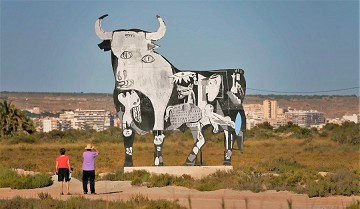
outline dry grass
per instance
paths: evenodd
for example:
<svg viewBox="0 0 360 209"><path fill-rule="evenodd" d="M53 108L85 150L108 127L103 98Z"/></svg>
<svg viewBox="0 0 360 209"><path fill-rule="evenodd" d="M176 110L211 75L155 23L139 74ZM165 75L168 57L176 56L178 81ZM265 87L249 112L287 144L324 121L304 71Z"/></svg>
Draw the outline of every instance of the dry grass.
<svg viewBox="0 0 360 209"><path fill-rule="evenodd" d="M232 161L234 168L247 168L251 167L258 168L280 158L290 160L298 163L314 171L324 171L331 172L339 170L359 170L359 153L358 146L346 145L341 145L330 140L322 139L314 139L309 142L299 139L286 139L282 140L266 139L262 140L249 140L245 142L243 154L234 149ZM65 144L57 143L41 143L39 144L18 144L14 145L0 144L0 166L10 168L23 168L21 169L43 172L53 172L55 169L55 160L58 155L58 150L62 147L68 149L67 153L71 158L71 165L75 168L75 172L80 172L82 163L82 153L84 150L85 143L69 143ZM171 166L176 165L183 165L188 154L192 148L193 142L192 138L185 139L186 134L179 133L168 136L165 141L163 149L164 159L165 165ZM124 148L122 143L105 143L96 145L101 152L96 161L96 169L98 173L105 172L113 172L123 167L124 157ZM150 140L135 140L133 156L134 166L149 166L153 165L153 145ZM214 140L206 143L202 151L204 165L222 165L223 161L223 142Z"/></svg>

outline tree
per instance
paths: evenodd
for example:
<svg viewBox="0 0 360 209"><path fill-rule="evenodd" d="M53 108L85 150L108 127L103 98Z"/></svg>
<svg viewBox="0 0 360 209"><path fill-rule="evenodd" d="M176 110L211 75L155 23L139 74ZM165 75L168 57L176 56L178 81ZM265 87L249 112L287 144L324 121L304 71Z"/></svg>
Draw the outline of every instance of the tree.
<svg viewBox="0 0 360 209"><path fill-rule="evenodd" d="M1 137L6 136L13 136L19 132L23 132L23 131L30 134L36 131L33 122L30 118L26 116L24 112L18 109L12 104L5 100L1 102L0 103L0 135Z"/></svg>

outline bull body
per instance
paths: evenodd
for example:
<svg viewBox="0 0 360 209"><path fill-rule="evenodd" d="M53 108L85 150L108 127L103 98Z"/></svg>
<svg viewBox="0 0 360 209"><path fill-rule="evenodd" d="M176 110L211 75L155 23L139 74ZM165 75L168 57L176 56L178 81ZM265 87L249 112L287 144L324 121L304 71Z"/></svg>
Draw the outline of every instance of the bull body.
<svg viewBox="0 0 360 209"><path fill-rule="evenodd" d="M205 143L205 139L202 133L203 127L213 126L213 132L224 131L224 142L225 146L224 159L224 164L231 165L231 158L234 142L238 142L239 149L242 149L246 120L242 105L245 95L246 85L243 69L232 69L208 71L180 71L159 54L154 51L158 46L153 42L163 37L167 28L161 17L157 16L161 27L155 32L147 32L139 29L123 30L118 30L110 32L104 32L101 27L101 20L108 15L104 15L95 22L95 31L99 38L103 40L98 46L105 51L111 50L111 56L113 71L115 79L114 102L118 117L121 119L125 150L125 159L124 166L133 166L132 149L135 133L144 134L151 130L154 136L154 165L159 166L163 165L162 146L165 138L164 131L169 130L181 129L185 127L189 127L194 138L194 146L186 160L186 165L194 165L197 155Z"/></svg>

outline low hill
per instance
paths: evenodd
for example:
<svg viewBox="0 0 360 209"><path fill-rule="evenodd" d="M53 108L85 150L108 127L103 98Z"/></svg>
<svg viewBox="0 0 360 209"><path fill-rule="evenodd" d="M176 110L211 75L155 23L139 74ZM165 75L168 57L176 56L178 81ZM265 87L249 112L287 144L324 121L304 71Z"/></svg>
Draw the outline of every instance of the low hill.
<svg viewBox="0 0 360 209"><path fill-rule="evenodd" d="M86 109L103 109L115 112L113 101L113 97L111 93L107 94L103 93L46 93L24 92L0 92L0 100L7 100L12 102L18 109L31 109L34 107L39 107L41 112L50 112L55 113L63 110ZM317 110L325 113L326 118L340 118L344 115L358 114L360 112L359 97L355 96L309 96L287 95L246 95L245 104L262 104L263 100L268 99L277 100L279 108L284 108L291 107L300 110Z"/></svg>

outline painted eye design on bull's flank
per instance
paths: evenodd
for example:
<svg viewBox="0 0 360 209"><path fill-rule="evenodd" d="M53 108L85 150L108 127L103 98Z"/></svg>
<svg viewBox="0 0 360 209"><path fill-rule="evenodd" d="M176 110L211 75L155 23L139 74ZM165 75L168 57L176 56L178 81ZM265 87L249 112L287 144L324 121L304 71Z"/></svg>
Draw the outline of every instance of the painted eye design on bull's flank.
<svg viewBox="0 0 360 209"><path fill-rule="evenodd" d="M132 57L132 53L129 51L124 51L120 56L120 58L125 59L130 59Z"/></svg>
<svg viewBox="0 0 360 209"><path fill-rule="evenodd" d="M150 63L156 60L150 55L145 55L142 59L143 62L146 63Z"/></svg>

